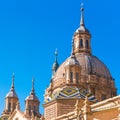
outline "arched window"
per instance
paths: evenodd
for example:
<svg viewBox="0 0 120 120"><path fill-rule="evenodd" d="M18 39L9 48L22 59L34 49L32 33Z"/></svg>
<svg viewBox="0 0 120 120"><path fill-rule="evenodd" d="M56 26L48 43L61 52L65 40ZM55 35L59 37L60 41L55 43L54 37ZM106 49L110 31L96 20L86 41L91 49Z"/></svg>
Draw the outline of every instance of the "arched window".
<svg viewBox="0 0 120 120"><path fill-rule="evenodd" d="M73 72L70 72L70 83L74 82L73 81Z"/></svg>
<svg viewBox="0 0 120 120"><path fill-rule="evenodd" d="M89 48L89 42L90 41L86 40L86 48Z"/></svg>
<svg viewBox="0 0 120 120"><path fill-rule="evenodd" d="M78 71L76 74L76 83L78 83L79 77Z"/></svg>
<svg viewBox="0 0 120 120"><path fill-rule="evenodd" d="M11 112L11 103L9 103L8 106L8 112Z"/></svg>
<svg viewBox="0 0 120 120"><path fill-rule="evenodd" d="M83 41L84 40L80 39L80 48L83 47Z"/></svg>
<svg viewBox="0 0 120 120"><path fill-rule="evenodd" d="M31 115L31 106L29 104L29 115Z"/></svg>

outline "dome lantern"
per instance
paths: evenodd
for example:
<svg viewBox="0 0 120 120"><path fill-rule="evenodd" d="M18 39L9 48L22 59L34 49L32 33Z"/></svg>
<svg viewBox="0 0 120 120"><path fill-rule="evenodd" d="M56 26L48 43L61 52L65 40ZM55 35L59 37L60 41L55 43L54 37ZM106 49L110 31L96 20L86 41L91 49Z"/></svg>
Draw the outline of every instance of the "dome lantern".
<svg viewBox="0 0 120 120"><path fill-rule="evenodd" d="M75 31L73 38L74 42L74 47L73 45L74 49L74 54L78 53L82 53L91 54L91 48L90 43L91 35L89 31L85 26L84 19L84 8L82 3L81 5L81 15L80 24L79 28Z"/></svg>
<svg viewBox="0 0 120 120"><path fill-rule="evenodd" d="M34 84L34 77L32 80L32 88L29 96L26 98L25 103L26 105L25 114L29 116L32 116L33 113L35 117L36 115L40 116L39 111L39 106L40 102L35 93Z"/></svg>

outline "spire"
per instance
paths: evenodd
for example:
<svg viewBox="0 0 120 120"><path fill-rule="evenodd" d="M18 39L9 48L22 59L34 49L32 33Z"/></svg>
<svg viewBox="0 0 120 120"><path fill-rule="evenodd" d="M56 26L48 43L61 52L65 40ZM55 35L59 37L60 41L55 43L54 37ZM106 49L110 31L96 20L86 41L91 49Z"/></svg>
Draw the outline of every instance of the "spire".
<svg viewBox="0 0 120 120"><path fill-rule="evenodd" d="M34 83L34 77L32 80L32 87L31 94L34 95L35 95Z"/></svg>
<svg viewBox="0 0 120 120"><path fill-rule="evenodd" d="M11 89L13 92L14 88L14 80L15 76L13 72L12 79L12 84Z"/></svg>
<svg viewBox="0 0 120 120"><path fill-rule="evenodd" d="M34 78L32 78L32 88L29 96L26 97L26 100L35 100L39 101L39 100L36 95L35 93L34 84Z"/></svg>
<svg viewBox="0 0 120 120"><path fill-rule="evenodd" d="M84 26L84 5L85 4L81 3L81 15L80 26Z"/></svg>
<svg viewBox="0 0 120 120"><path fill-rule="evenodd" d="M81 14L80 25L78 29L77 28L76 32L83 32L81 33L86 32L90 33L89 32L89 30L87 30L86 26L85 28L84 17L84 10L83 3L81 3Z"/></svg>
<svg viewBox="0 0 120 120"><path fill-rule="evenodd" d="M56 48L55 53L55 60L52 67L52 74L54 75L57 70L59 66L57 59L58 54L58 50Z"/></svg>

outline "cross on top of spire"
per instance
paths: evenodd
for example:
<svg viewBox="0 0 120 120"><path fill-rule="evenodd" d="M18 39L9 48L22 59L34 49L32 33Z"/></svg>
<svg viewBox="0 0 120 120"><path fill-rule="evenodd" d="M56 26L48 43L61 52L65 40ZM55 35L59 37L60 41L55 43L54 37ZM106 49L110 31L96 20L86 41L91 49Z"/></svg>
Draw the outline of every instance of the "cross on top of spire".
<svg viewBox="0 0 120 120"><path fill-rule="evenodd" d="M32 78L32 87L31 94L35 95L33 94L35 94L34 83L34 78Z"/></svg>
<svg viewBox="0 0 120 120"><path fill-rule="evenodd" d="M14 90L14 82L15 76L13 72L12 79L12 83L11 90Z"/></svg>
<svg viewBox="0 0 120 120"><path fill-rule="evenodd" d="M81 3L81 15L80 26L84 26L84 5L85 4Z"/></svg>

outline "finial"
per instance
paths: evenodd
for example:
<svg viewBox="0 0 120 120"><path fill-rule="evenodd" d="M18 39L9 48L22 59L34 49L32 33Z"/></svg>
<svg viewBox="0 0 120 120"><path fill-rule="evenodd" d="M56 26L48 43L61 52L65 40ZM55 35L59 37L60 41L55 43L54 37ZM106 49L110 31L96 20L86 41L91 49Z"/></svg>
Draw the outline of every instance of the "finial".
<svg viewBox="0 0 120 120"><path fill-rule="evenodd" d="M12 77L12 87L10 88L14 89L14 82L15 76L13 72Z"/></svg>
<svg viewBox="0 0 120 120"><path fill-rule="evenodd" d="M34 85L34 76L32 79L32 89L31 94L35 94Z"/></svg>
<svg viewBox="0 0 120 120"><path fill-rule="evenodd" d="M84 26L84 5L85 4L81 3L81 15L80 26Z"/></svg>
<svg viewBox="0 0 120 120"><path fill-rule="evenodd" d="M56 47L55 54L55 61L57 61L58 51Z"/></svg>
<svg viewBox="0 0 120 120"><path fill-rule="evenodd" d="M81 3L81 8L84 8L84 3Z"/></svg>

